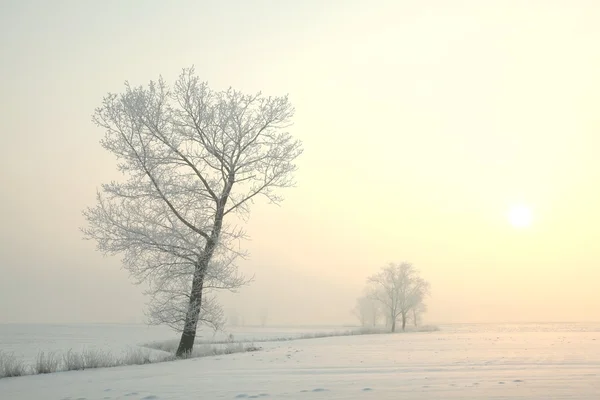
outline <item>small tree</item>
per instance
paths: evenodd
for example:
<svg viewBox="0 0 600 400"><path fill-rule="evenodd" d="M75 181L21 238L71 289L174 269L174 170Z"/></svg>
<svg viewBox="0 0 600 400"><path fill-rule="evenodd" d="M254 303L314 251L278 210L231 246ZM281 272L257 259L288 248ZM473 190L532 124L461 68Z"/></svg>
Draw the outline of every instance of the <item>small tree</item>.
<svg viewBox="0 0 600 400"><path fill-rule="evenodd" d="M380 272L368 278L368 283L372 286L371 297L380 302L388 315L391 326L391 331L395 333L397 319L401 316L402 324L402 330L405 330L407 321L411 312L422 300L429 292L429 283L420 277L418 271L409 263L404 262L400 264L391 263L386 267L382 268Z"/></svg>
<svg viewBox="0 0 600 400"><path fill-rule="evenodd" d="M380 306L378 302L369 295L363 295L357 299L355 308L353 309L353 313L359 320L362 326L366 326L370 325L376 327L380 316Z"/></svg>
<svg viewBox="0 0 600 400"><path fill-rule="evenodd" d="M245 253L235 250L236 242L245 237L242 231L226 224L226 218L233 214L246 218L252 202L261 195L272 202L281 201L274 189L291 186L293 182L291 177L296 168L294 161L301 152L301 144L284 130L290 125L294 111L287 97L264 97L260 94L248 95L231 89L220 92L213 91L195 76L194 69L183 70L172 89L161 79L144 87L133 88L127 82L123 94L107 94L92 120L105 131L102 146L119 159L119 169L128 180L103 185L97 196L97 205L83 212L90 226L84 230L85 238L97 240L99 250L107 254L123 254L123 265L138 282L149 282L151 289L151 322L166 324L182 332L177 354L181 357L192 350L199 321L207 321L217 326L222 323L223 313L213 298L205 297L214 289L233 290L248 282L237 270L235 260Z"/></svg>

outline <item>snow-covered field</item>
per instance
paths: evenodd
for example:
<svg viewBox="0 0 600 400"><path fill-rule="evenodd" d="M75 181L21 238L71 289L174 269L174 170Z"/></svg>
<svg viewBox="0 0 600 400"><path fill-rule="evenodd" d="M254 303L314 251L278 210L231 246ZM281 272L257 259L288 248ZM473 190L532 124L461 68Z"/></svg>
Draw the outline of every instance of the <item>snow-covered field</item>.
<svg viewBox="0 0 600 400"><path fill-rule="evenodd" d="M148 365L0 379L0 399L30 400L123 399L244 399L248 398L299 399L444 399L600 399L600 328L592 325L554 325L528 326L507 325L503 326L460 326L438 332L356 336L262 343L263 351Z"/></svg>
<svg viewBox="0 0 600 400"><path fill-rule="evenodd" d="M28 364L33 363L41 350L46 353L53 352L60 354L71 349L75 352L80 352L85 349L108 350L115 355L133 347L156 341L177 340L180 336L166 327L149 326L141 324L90 324L68 325L4 324L0 324L0 351L11 353ZM198 341L226 340L231 333L235 340L263 340L298 337L304 334L322 332L328 332L351 329L336 327L276 327L234 327L215 334L212 330L206 329L198 334Z"/></svg>
<svg viewBox="0 0 600 400"><path fill-rule="evenodd" d="M109 350L116 353L120 352L141 343L158 340L162 340L174 337L173 332L163 327L149 327L144 325L110 324L70 325L5 324L0 324L0 350L8 353L12 353L29 364L33 363L39 351L63 353L71 349L75 352L80 352L85 349Z"/></svg>

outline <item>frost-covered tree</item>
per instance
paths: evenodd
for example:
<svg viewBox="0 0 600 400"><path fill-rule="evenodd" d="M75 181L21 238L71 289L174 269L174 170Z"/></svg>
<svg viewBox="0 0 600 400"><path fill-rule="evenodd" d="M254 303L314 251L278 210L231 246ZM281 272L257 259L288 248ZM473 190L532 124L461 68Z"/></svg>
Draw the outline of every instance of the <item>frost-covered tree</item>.
<svg viewBox="0 0 600 400"><path fill-rule="evenodd" d="M353 310L353 314L358 318L362 326L377 326L381 313L381 307L378 301L368 294L365 294L357 299L355 307Z"/></svg>
<svg viewBox="0 0 600 400"><path fill-rule="evenodd" d="M427 306L422 299L412 310L412 317L413 323L415 327L418 327L421 322L421 315L427 311Z"/></svg>
<svg viewBox="0 0 600 400"><path fill-rule="evenodd" d="M122 94L108 94L94 114L93 121L106 132L101 145L117 157L119 170L127 177L124 181L104 184L98 194L96 206L83 211L89 225L83 229L85 237L96 241L99 250L106 254L122 254L124 266L138 283L145 282L149 284L151 322L166 324L182 332L177 355L182 356L193 348L198 323L203 321L218 327L224 322L223 311L211 293L218 289L234 290L249 281L237 272L236 259L245 255L239 249L239 240L245 237L242 230L225 222L230 216L247 217L252 202L261 196L275 203L281 201L276 189L291 186L296 159L301 153L301 144L285 130L290 126L294 111L287 97L264 97L261 93L249 95L235 90L213 91L196 76L193 67L183 71L173 86L169 87L162 79L150 82L146 87L133 87L126 83Z"/></svg>
<svg viewBox="0 0 600 400"><path fill-rule="evenodd" d="M405 330L407 321L413 309L418 306L429 292L430 284L421 277L418 270L410 263L403 262L399 264L391 263L385 267L378 273L367 279L372 288L370 296L380 302L388 316L388 320L391 325L391 331L395 332L397 319L401 317L402 325L402 329Z"/></svg>

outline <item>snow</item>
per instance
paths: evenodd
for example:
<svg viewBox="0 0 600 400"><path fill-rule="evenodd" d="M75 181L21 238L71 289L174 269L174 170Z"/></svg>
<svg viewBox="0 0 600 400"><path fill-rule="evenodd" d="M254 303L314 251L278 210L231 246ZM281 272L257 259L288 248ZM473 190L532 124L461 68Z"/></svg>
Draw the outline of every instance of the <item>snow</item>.
<svg viewBox="0 0 600 400"><path fill-rule="evenodd" d="M8 353L13 353L28 364L32 364L41 350L47 353L53 352L60 354L72 349L75 353L87 349L110 350L114 355L140 344L177 337L170 329L164 327L148 326L140 324L57 324L53 325L39 324L0 324L0 349Z"/></svg>
<svg viewBox="0 0 600 400"><path fill-rule="evenodd" d="M45 399L68 400L119 399L144 400L181 399L333 399L442 399L447 400L470 399L596 399L600 397L600 331L555 331L499 330L491 332L471 332L466 329L462 331L341 337L262 343L263 351L148 365L0 379L0 399L30 400Z"/></svg>
<svg viewBox="0 0 600 400"><path fill-rule="evenodd" d="M164 326L150 326L141 324L0 324L0 350L9 353L13 353L28 364L34 363L37 356L40 351L47 353L53 352L61 354L71 349L75 352L80 352L85 349L109 350L114 354L119 354L130 348L152 342L179 339L179 334ZM231 333L236 340L263 340L298 337L304 334L345 330L351 328L328 327L232 327L223 332L217 332L207 329L199 333L198 341L226 340Z"/></svg>

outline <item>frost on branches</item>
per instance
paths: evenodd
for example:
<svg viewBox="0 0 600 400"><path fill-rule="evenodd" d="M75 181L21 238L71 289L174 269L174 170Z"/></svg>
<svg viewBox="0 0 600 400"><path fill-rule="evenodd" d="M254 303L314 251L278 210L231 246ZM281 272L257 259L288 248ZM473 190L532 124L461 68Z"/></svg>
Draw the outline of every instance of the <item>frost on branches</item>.
<svg viewBox="0 0 600 400"><path fill-rule="evenodd" d="M184 69L172 89L161 79L144 87L132 87L127 83L122 94L108 94L94 114L93 121L106 132L101 145L116 156L126 180L104 184L97 196L96 206L83 211L89 225L83 229L85 238L96 240L100 252L123 255L123 264L137 282L149 284L150 307L149 312L151 322L165 324L183 332L177 354L181 356L192 350L199 321L218 328L224 320L223 312L212 293L217 289L235 290L249 281L238 272L236 260L246 255L239 249L239 241L245 237L242 230L226 223L228 215L236 213L240 218L247 218L250 206L260 195L275 204L283 199L275 191L293 185L292 175L296 168L294 162L301 152L301 143L284 130L290 126L294 110L286 97L264 97L260 94L247 95L231 89L219 92L213 91L196 77L194 69Z"/></svg>
<svg viewBox="0 0 600 400"><path fill-rule="evenodd" d="M420 313L426 310L424 302L430 291L430 284L420 276L420 272L411 264L406 262L399 263L401 264L391 263L385 267L378 273L368 278L369 285L369 296L380 303L387 315L388 320L391 325L391 331L395 333L397 319L401 317L402 330L405 330L408 319L412 312L415 323L419 323L417 319Z"/></svg>

